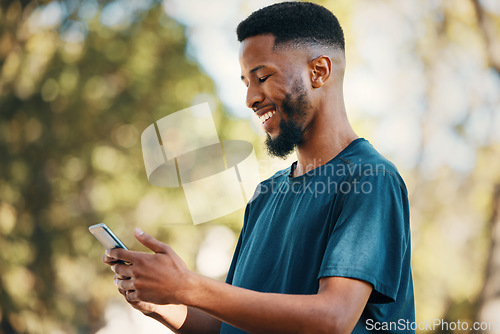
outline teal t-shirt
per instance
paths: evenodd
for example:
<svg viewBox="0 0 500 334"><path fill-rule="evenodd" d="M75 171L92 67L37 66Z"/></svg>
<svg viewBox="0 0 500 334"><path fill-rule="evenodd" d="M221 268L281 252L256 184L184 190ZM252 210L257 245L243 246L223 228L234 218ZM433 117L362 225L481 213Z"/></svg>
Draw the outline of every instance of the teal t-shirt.
<svg viewBox="0 0 500 334"><path fill-rule="evenodd" d="M244 224L226 281L232 285L257 291L288 294L314 294L318 292L320 278L336 276L353 278L369 282L373 287L372 294L353 333L414 333L414 299L410 259L410 241L409 208L406 187L395 166L376 151L368 141L361 138L354 141L329 162L303 175L294 178L290 177L293 165L259 184L254 196L246 207ZM220 333L245 333L223 322Z"/></svg>

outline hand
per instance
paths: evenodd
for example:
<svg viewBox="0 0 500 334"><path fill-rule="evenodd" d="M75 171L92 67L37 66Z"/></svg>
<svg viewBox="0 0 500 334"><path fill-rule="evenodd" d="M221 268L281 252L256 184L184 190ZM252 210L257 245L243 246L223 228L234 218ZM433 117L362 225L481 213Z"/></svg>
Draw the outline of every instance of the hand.
<svg viewBox="0 0 500 334"><path fill-rule="evenodd" d="M127 297L127 290L125 290L118 288L119 293L123 295L129 304L136 309L142 312L143 314L148 315L156 314L158 305L151 303L136 301L129 301ZM107 251L103 256L103 262L111 266L111 267L114 272L114 265L121 262L116 259L108 255ZM114 277L115 282L118 280L127 280L131 278L117 274L116 273Z"/></svg>
<svg viewBox="0 0 500 334"><path fill-rule="evenodd" d="M115 283L120 291L132 305L142 311L149 312L155 312L156 307L151 304L183 304L183 298L187 290L186 285L189 275L194 274L187 269L185 264L180 258L168 245L164 244L138 229L135 229L135 236L140 242L154 252L153 254L131 251L117 248L108 250L103 258L104 262L111 265L116 274L115 277ZM129 262L130 264L117 263L118 260Z"/></svg>
<svg viewBox="0 0 500 334"><path fill-rule="evenodd" d="M120 288L118 288L118 290L125 298L128 303L134 308L138 310L144 314L144 315L151 316L156 314L160 314L159 309L162 306L156 304L147 302L139 301L133 301L129 300L128 296L128 290L124 290ZM119 275L115 275L115 280L116 280Z"/></svg>

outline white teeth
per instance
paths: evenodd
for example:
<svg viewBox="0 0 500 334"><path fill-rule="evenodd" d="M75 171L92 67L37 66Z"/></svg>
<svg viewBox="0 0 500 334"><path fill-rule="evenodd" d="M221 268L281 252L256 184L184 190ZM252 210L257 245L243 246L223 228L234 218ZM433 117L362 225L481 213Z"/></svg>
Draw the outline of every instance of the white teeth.
<svg viewBox="0 0 500 334"><path fill-rule="evenodd" d="M259 118L263 124L266 120L267 120L271 118L275 114L275 110L271 111L270 111L259 117Z"/></svg>

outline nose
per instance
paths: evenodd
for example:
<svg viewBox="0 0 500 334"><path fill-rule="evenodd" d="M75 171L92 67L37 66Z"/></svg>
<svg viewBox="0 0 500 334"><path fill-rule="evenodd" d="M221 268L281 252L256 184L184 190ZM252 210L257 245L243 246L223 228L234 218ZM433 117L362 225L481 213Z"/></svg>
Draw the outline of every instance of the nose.
<svg viewBox="0 0 500 334"><path fill-rule="evenodd" d="M247 89L246 101L246 105L251 109L256 109L260 103L264 100L264 96L261 90L256 85L252 85L250 84Z"/></svg>

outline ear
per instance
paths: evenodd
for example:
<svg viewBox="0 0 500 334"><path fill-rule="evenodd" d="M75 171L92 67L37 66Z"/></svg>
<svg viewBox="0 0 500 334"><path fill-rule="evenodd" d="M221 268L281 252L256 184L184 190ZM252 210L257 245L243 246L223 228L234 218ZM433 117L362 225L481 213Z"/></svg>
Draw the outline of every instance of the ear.
<svg viewBox="0 0 500 334"><path fill-rule="evenodd" d="M331 58L325 55L320 56L315 58L311 61L311 83L313 88L319 88L323 86L329 78L332 70L332 63Z"/></svg>

